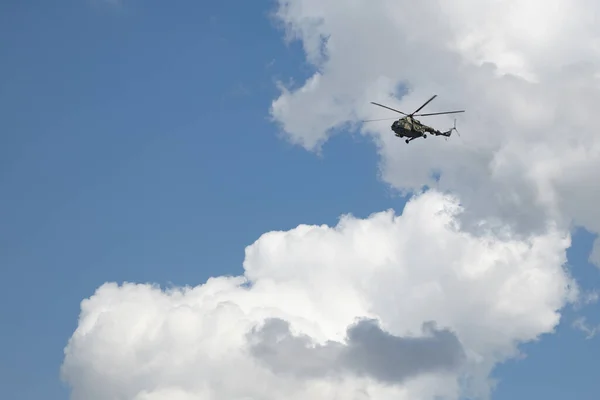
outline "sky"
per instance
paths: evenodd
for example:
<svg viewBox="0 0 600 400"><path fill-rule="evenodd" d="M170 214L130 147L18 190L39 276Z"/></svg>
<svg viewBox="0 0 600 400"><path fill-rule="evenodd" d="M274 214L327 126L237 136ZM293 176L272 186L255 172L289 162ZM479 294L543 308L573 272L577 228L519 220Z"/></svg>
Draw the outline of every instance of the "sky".
<svg viewBox="0 0 600 400"><path fill-rule="evenodd" d="M600 197L595 172L600 164L600 138L595 111L600 104L600 31L589 1L521 2L422 2L408 15L402 1L353 2L304 0L195 2L64 0L54 3L5 1L0 6L0 194L0 263L4 287L0 294L2 328L0 385L4 397L18 399L333 399L532 399L596 399L600 388L596 373L600 350L594 329L599 326L600 252L593 253L600 220L594 201ZM420 139L408 145L394 137L387 122L359 125L360 120L395 116L368 103L374 100L408 112L435 93L439 96L426 110L467 109L457 120L461 137ZM451 117L433 117L426 121L442 128L453 126ZM436 22L429 30L415 14Z"/></svg>

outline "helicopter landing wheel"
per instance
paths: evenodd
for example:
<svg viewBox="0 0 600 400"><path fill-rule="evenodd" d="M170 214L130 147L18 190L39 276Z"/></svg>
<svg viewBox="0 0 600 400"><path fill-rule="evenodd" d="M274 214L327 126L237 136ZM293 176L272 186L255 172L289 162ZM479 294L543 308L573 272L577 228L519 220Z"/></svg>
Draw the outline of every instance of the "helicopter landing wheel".
<svg viewBox="0 0 600 400"><path fill-rule="evenodd" d="M409 140L407 139L405 141L407 145L409 142Z"/></svg>

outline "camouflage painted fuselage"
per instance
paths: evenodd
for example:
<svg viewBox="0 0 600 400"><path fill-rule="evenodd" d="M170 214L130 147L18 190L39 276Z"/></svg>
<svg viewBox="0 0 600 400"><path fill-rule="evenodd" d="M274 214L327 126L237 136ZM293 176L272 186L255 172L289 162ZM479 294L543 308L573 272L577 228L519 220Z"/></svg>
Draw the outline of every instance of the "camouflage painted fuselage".
<svg viewBox="0 0 600 400"><path fill-rule="evenodd" d="M411 117L407 117L394 121L391 127L397 137L403 137L414 138L423 136L428 133L433 134L439 133L438 131L432 128L421 123L417 120Z"/></svg>

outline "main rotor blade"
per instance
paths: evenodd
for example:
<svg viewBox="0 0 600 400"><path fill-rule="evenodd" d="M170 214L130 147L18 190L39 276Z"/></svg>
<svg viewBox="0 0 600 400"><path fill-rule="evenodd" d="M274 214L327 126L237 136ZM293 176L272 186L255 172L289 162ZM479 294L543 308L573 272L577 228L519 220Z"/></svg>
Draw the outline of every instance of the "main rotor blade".
<svg viewBox="0 0 600 400"><path fill-rule="evenodd" d="M414 114L414 116L426 116L437 115L446 114L461 113L466 111L464 110L460 110L458 111L454 111L440 112L434 113L418 114Z"/></svg>
<svg viewBox="0 0 600 400"><path fill-rule="evenodd" d="M387 109L388 109L399 113L405 115L409 115L400 111L389 107L378 103L372 102L370 103Z"/></svg>
<svg viewBox="0 0 600 400"><path fill-rule="evenodd" d="M412 116L416 114L416 113L422 109L436 97L438 96L436 95L434 95L420 107L412 113L410 115Z"/></svg>

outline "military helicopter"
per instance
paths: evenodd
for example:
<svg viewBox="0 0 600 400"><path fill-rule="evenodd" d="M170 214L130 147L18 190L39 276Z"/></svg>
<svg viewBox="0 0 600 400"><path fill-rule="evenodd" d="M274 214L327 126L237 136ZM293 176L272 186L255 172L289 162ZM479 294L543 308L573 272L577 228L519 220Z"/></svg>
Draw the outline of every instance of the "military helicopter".
<svg viewBox="0 0 600 400"><path fill-rule="evenodd" d="M391 128L396 137L404 137L409 138L404 141L408 144L411 141L420 137L426 138L428 133L432 135L450 137L453 130L457 132L456 127L456 120L454 120L454 127L444 132L437 130L422 123L413 117L418 116L427 116L447 114L460 113L465 112L465 110L420 114L416 114L435 98L438 96L434 95L420 107L411 114L407 114L400 111L378 103L372 102L370 103L396 112L405 115L405 116L393 122ZM369 120L363 122L378 121L383 119L377 120Z"/></svg>

